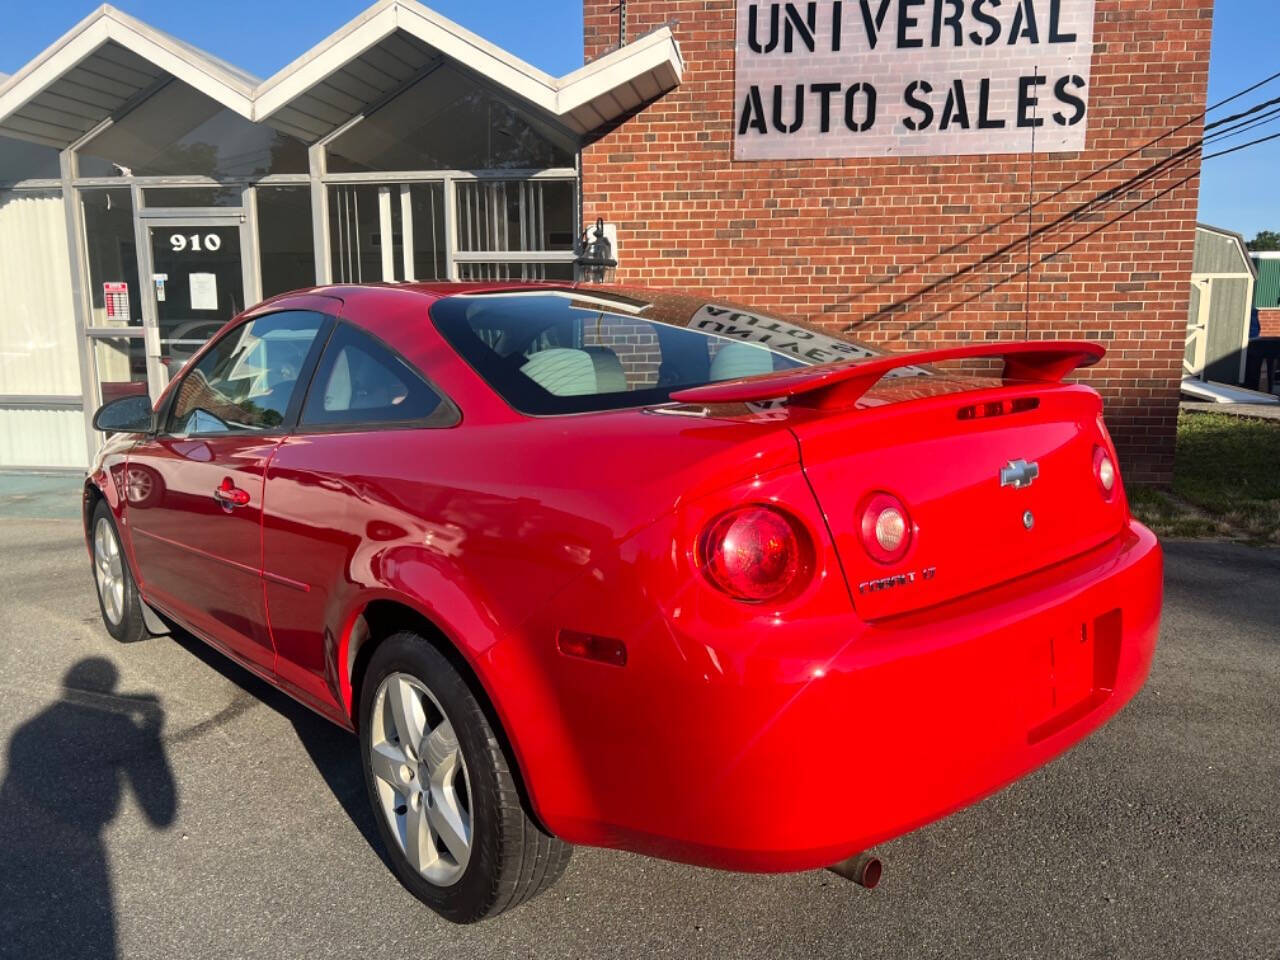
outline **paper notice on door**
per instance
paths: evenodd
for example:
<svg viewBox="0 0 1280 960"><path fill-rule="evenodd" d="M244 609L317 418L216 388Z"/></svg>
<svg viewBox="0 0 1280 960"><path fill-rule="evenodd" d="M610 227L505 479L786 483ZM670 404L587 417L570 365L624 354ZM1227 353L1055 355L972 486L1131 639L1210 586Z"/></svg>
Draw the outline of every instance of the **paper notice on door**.
<svg viewBox="0 0 1280 960"><path fill-rule="evenodd" d="M218 310L216 275L211 273L192 273L189 275L190 307L194 310Z"/></svg>

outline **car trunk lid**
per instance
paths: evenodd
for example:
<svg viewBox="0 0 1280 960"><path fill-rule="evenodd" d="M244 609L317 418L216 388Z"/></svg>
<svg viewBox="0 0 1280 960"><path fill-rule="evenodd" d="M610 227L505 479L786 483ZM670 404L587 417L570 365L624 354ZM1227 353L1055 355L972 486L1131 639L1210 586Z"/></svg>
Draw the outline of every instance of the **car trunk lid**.
<svg viewBox="0 0 1280 960"><path fill-rule="evenodd" d="M1115 457L1101 420L1101 400L1092 389L1057 382L1077 366L1094 362L1103 352L1093 344L1036 342L1024 344L987 344L794 371L684 391L672 398L690 402L725 400L761 401L782 386L805 471L825 517L860 616L875 619L916 610L1000 584L1078 555L1116 535L1127 511L1117 477L1112 496L1105 498L1094 475L1095 448ZM874 558L862 542L861 515L870 497L885 492L904 503L912 525L912 541L902 559L886 564ZM880 380L910 365L973 357L1000 357L1006 362L1001 376L982 378L947 375Z"/></svg>
<svg viewBox="0 0 1280 960"><path fill-rule="evenodd" d="M1100 422L1101 405L1097 394L1085 387L1038 387L998 388L910 403L894 403L798 421L793 429L799 440L804 469L824 513L859 613L870 620L922 608L1009 581L1078 555L1112 538L1124 523L1123 494L1117 481L1111 499L1105 499L1094 475L1094 448L1111 449ZM876 492L886 492L903 502L912 523L912 541L901 561L885 564L874 559L863 544L860 518L867 500Z"/></svg>

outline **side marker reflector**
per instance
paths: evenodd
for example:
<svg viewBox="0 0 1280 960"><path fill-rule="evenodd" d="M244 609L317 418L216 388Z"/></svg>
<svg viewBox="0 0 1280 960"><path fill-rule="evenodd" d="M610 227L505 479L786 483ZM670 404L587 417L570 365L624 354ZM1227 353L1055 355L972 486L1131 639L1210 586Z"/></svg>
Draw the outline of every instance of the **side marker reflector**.
<svg viewBox="0 0 1280 960"><path fill-rule="evenodd" d="M627 652L625 644L620 640L564 629L560 629L557 639L557 646L560 653L567 656L590 660L620 667L626 666L627 660Z"/></svg>

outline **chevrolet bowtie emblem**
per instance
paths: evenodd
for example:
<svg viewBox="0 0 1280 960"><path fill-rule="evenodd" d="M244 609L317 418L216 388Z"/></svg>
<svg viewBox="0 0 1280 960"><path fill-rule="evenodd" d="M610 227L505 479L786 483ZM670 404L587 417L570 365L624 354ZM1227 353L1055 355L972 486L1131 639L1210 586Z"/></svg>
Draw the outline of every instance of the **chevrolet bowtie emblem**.
<svg viewBox="0 0 1280 960"><path fill-rule="evenodd" d="M1000 471L1000 482L1002 487L1011 486L1016 489L1028 486L1038 477L1039 473L1038 463L1020 459L1010 461Z"/></svg>

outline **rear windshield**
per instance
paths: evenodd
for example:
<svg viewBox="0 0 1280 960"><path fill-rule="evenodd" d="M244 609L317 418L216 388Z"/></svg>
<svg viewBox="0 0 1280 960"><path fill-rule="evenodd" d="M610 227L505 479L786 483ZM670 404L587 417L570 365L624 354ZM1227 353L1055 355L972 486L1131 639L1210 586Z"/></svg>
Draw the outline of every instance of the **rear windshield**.
<svg viewBox="0 0 1280 960"><path fill-rule="evenodd" d="M879 355L869 347L790 321L684 295L630 296L601 291L541 290L449 296L431 307L432 318L447 341L515 410L534 415L586 412L666 402L674 390L809 365Z"/></svg>

